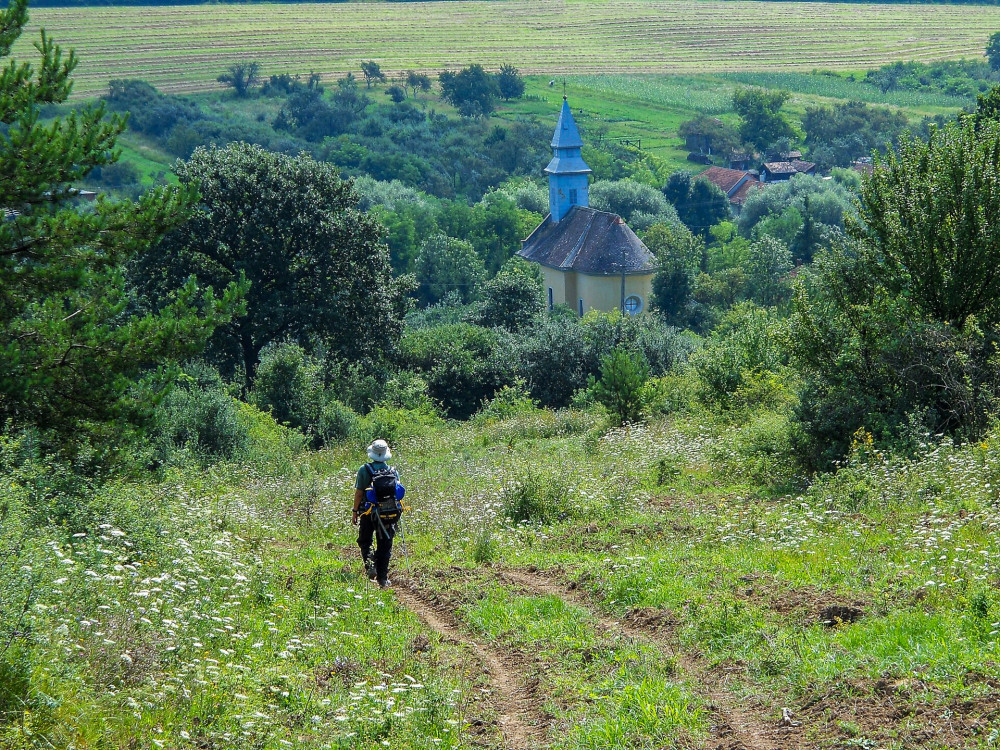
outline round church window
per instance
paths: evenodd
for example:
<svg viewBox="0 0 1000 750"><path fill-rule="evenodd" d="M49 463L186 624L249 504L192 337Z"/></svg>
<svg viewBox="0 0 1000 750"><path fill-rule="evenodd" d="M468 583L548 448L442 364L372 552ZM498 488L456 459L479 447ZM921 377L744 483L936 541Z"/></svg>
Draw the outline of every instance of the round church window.
<svg viewBox="0 0 1000 750"><path fill-rule="evenodd" d="M624 302L625 311L631 315L637 315L642 311L643 307L642 299L636 295L629 295Z"/></svg>

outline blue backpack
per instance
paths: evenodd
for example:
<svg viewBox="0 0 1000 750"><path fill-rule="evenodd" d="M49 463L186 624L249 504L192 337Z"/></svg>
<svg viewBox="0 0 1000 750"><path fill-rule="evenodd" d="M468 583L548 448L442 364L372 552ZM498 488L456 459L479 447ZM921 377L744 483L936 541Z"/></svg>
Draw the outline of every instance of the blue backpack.
<svg viewBox="0 0 1000 750"><path fill-rule="evenodd" d="M397 472L390 466L376 470L370 462L367 467L371 476L372 486L366 493L366 504L370 510L376 513L382 524L386 525L396 523L400 518L403 512L403 506L401 501L405 493L405 489L398 479Z"/></svg>

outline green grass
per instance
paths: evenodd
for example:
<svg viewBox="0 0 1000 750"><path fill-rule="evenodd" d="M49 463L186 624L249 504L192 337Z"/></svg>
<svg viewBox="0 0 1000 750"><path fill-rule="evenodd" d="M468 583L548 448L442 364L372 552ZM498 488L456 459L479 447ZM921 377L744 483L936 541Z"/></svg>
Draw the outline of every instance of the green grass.
<svg viewBox="0 0 1000 750"><path fill-rule="evenodd" d="M32 11L33 27L43 26L60 44L75 48L82 61L75 74L75 95L89 97L103 90L111 78L142 77L167 92L194 92L220 89L216 77L231 63L248 55L260 61L264 74L317 72L327 79L358 71L361 60L375 59L390 76L411 69L432 73L476 62L495 70L501 63L514 63L524 72L553 76L606 74L809 71L815 69L860 70L897 60L935 60L982 56L989 30L1000 26L1000 7L959 5L878 5L809 3L655 0L559 1L511 0L502 3L473 2L334 4L216 5L126 8L47 8ZM37 38L33 30L18 44L15 54L30 55L29 43Z"/></svg>
<svg viewBox="0 0 1000 750"><path fill-rule="evenodd" d="M972 103L971 99L919 92L894 92L884 96L873 86L841 76L814 72L800 73L770 73L675 75L601 75L557 77L531 76L527 77L526 100L506 103L499 108L499 117L534 116L555 122L564 88L573 105L575 117L587 142L624 139L640 143L643 150L659 158L668 170L701 168L686 159L687 151L677 133L681 123L698 115L716 116L736 124L731 108L731 96L738 86L749 85L786 89L793 94L783 110L794 120L800 120L809 106L829 106L832 102L854 100L898 107L914 123L924 116L953 113Z"/></svg>
<svg viewBox="0 0 1000 750"><path fill-rule="evenodd" d="M925 114L935 114L942 111L952 111L973 103L970 98L954 96L936 92L908 91L894 91L883 93L873 86L863 82L864 74L860 73L851 78L851 74L797 73L791 72L770 72L766 73L732 73L719 75L723 80L737 84L776 89L785 89L793 92L825 98L855 101L894 106L916 113Z"/></svg>
<svg viewBox="0 0 1000 750"><path fill-rule="evenodd" d="M161 150L154 144L140 135L133 132L127 132L118 139L118 145L122 152L121 161L129 163L134 166L140 175L141 185L147 188L157 184L176 182L176 177L171 171L175 159Z"/></svg>
<svg viewBox="0 0 1000 750"><path fill-rule="evenodd" d="M1000 676L1000 600L995 593L1000 521L993 490L1000 475L1000 451L992 438L977 446L932 445L916 460L857 453L848 466L790 494L741 481L732 428L707 418L607 431L597 415L536 411L486 423L419 428L393 445L407 488L406 552L399 542L392 574L408 574L468 636L515 660L554 723L548 739L554 749L695 747L711 732L710 702L757 706L767 722L782 706L809 723L811 747L848 747L855 740L886 748L974 746L973 724L983 739L1000 724L988 711ZM476 698L491 686L470 649L428 631L389 594L364 586L347 514L353 467L363 459L362 444L297 456L293 463L172 469L162 478L115 482L65 506L66 521L25 539L16 564L4 569L5 597L30 573L40 594L28 617L31 640L16 639L0 664L18 665L19 673L0 672L0 684L29 680L30 713L0 726L0 746L25 750L44 737L55 746L126 748L132 742L170 746L348 748L469 746L467 719L485 716ZM59 475L28 466L0 482L0 502L16 509L42 490L55 511L61 507ZM538 567L551 583L574 583L577 595L538 595L509 583L502 570ZM597 616L630 617L659 612L671 625L636 639ZM511 521L509 499L514 496L556 505L545 521ZM819 609L831 603L860 608L860 620L831 627L820 621ZM927 746L919 737L948 715L951 735ZM709 700L705 675L724 675ZM429 637L430 648L414 649L416 637ZM890 695L895 714L878 713ZM8 515L3 534L18 526Z"/></svg>

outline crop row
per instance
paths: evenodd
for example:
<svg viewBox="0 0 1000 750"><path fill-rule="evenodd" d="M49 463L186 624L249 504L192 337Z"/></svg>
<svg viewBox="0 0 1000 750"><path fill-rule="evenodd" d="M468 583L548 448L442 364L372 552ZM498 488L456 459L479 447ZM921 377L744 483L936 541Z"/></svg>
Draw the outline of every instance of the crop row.
<svg viewBox="0 0 1000 750"><path fill-rule="evenodd" d="M216 87L215 78L229 63L248 56L261 60L265 72L319 73L326 79L357 71L361 59L376 59L390 74L411 68L433 72L477 61L491 68L512 60L526 73L559 74L741 72L866 68L901 59L939 60L982 55L989 32L1000 27L1000 8L976 6L873 6L808 3L658 0L589 2L511 0L504 2L359 3L271 5L146 6L130 8L37 9L31 23L44 27L62 45L75 48L82 60L76 75L76 96L100 93L112 77L141 77L169 91L196 91ZM31 31L14 50L30 58Z"/></svg>

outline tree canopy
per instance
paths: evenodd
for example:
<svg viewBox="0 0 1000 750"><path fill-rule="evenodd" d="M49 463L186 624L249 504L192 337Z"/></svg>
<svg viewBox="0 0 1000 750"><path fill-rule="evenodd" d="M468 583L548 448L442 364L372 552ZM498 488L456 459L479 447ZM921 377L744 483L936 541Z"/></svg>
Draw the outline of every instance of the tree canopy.
<svg viewBox="0 0 1000 750"><path fill-rule="evenodd" d="M507 101L511 99L517 99L523 96L525 88L525 84L517 68L510 64L502 64L496 76L498 91L500 97Z"/></svg>
<svg viewBox="0 0 1000 750"><path fill-rule="evenodd" d="M864 182L860 196L858 220L850 222L847 229L854 238L876 251L879 261L873 269L885 286L898 292L904 291L926 314L939 321L962 327L970 316L984 317L993 323L1000 319L1000 130L1000 123L986 120L977 131L973 122L951 125L932 133L927 143L911 136L903 139L898 149L879 161L870 178Z"/></svg>
<svg viewBox="0 0 1000 750"><path fill-rule="evenodd" d="M488 115L493 112L499 91L496 78L485 71L481 65L473 64L456 73L449 71L442 72L439 77L443 98L457 108L462 116L475 117Z"/></svg>
<svg viewBox="0 0 1000 750"><path fill-rule="evenodd" d="M230 66L226 72L220 75L217 80L227 86L232 87L236 95L240 97L245 97L249 95L251 89L259 83L260 77L260 64L256 61L243 60Z"/></svg>
<svg viewBox="0 0 1000 750"><path fill-rule="evenodd" d="M421 247L415 263L419 295L422 301L430 303L439 301L451 292L456 295L465 303L475 298L477 287L486 279L486 271L482 260L477 254L471 243L441 234L435 234L425 240Z"/></svg>
<svg viewBox="0 0 1000 750"><path fill-rule="evenodd" d="M371 88L372 81L383 82L386 80L386 75L381 69L379 63L370 60L361 62L361 70L366 82L366 88Z"/></svg>
<svg viewBox="0 0 1000 750"><path fill-rule="evenodd" d="M990 66L995 71L1000 71L1000 32L994 32L989 38L985 53Z"/></svg>
<svg viewBox="0 0 1000 750"><path fill-rule="evenodd" d="M770 90L753 87L737 88L732 97L733 107L740 118L739 133L743 141L752 145L760 151L765 151L771 145L784 138L794 138L795 131L779 111L790 96L789 92L782 90Z"/></svg>
<svg viewBox="0 0 1000 750"><path fill-rule="evenodd" d="M351 184L340 179L336 169L304 155L289 157L241 142L222 148L198 149L187 163L179 163L175 170L182 185L200 184L203 197L200 209L181 227L167 236L136 270L136 279L150 300L161 298L160 289L190 275L218 287L243 279L251 283L246 299L246 312L216 334L211 351L229 372L242 369L248 384L252 381L262 348L271 342L291 338L305 345L320 341L329 352L356 361L378 361L393 350L401 331L405 284L391 277L388 250L380 239L382 229L374 219L356 209L359 199Z"/></svg>

